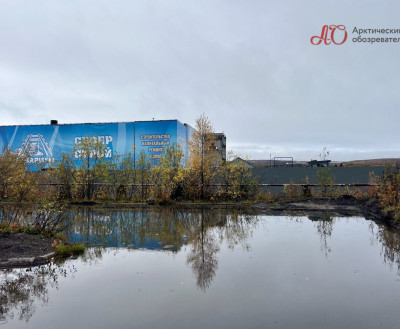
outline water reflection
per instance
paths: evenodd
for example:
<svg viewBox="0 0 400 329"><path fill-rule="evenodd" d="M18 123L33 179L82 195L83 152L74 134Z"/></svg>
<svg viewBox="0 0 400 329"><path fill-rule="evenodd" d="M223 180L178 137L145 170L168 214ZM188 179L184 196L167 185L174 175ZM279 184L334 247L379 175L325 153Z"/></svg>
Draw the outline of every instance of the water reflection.
<svg viewBox="0 0 400 329"><path fill-rule="evenodd" d="M189 245L189 251L187 255L187 263L192 269L196 278L197 286L204 291L209 288L218 271L218 254L221 244L225 242L230 249L240 246L245 250L250 250L249 240L258 220L258 216L246 214L244 212L221 209L211 211L206 209L191 211L184 211L171 208L149 209L143 209L139 211L115 211L82 207L72 212L74 223L65 233L70 241L83 242L90 246L80 258L84 262L90 265L98 263L102 258L105 247L114 248L115 253L119 248L159 250L176 253L185 245ZM4 323L9 319L17 318L28 322L38 307L47 306L50 287L58 289L60 275L64 277L77 271L73 265L67 266L59 264L47 264L47 265L30 269L13 269L0 271L0 324Z"/></svg>
<svg viewBox="0 0 400 329"><path fill-rule="evenodd" d="M0 223L6 223L8 224L12 222L16 222L23 223L26 218L30 218L32 214L32 210L29 204L4 204L4 203L0 205Z"/></svg>
<svg viewBox="0 0 400 329"><path fill-rule="evenodd" d="M145 208L138 211L126 210L119 211L89 208L76 208L75 213L75 223L66 233L69 240L76 242L82 242L91 246L114 247L125 247L131 249L161 250L177 252L185 245L189 245L190 251L187 257L187 264L191 266L196 277L198 287L204 291L210 286L216 274L218 267L218 253L221 243L227 243L228 247L232 249L239 244L244 250L250 250L249 239L259 219L257 215L230 209L199 209L190 211L171 208Z"/></svg>
<svg viewBox="0 0 400 329"><path fill-rule="evenodd" d="M48 264L43 266L37 267L30 269L9 269L0 271L0 324L4 324L10 319L16 318L28 322L38 308L47 305L48 299L49 289L54 287L58 289L58 282L60 277L65 277L69 274L73 274L77 271L73 265L67 266L56 264Z"/></svg>
<svg viewBox="0 0 400 329"><path fill-rule="evenodd" d="M124 211L102 210L87 208L77 208L75 214L74 224L65 232L69 240L75 242L82 242L92 246L97 245L108 247L125 247L133 249L143 249L154 250L166 249L178 252L182 246L187 244L189 240L193 241L197 234L201 239L201 227L207 230L213 227L219 227L224 234L218 237L222 240L226 239L232 247L239 243L245 243L250 236L249 225L257 221L257 216L223 209L213 210L184 211L171 208L149 209L144 209L137 211ZM250 247L244 244L245 249Z"/></svg>
<svg viewBox="0 0 400 329"><path fill-rule="evenodd" d="M187 256L187 262L192 268L195 274L198 287L204 291L210 286L218 268L218 261L217 254L220 249L214 233L211 229L217 222L214 217L208 215L208 213L203 210L201 213L197 214L197 221L199 224L194 226L190 234L191 251Z"/></svg>
<svg viewBox="0 0 400 329"><path fill-rule="evenodd" d="M381 224L378 226L370 226L371 232L373 233L376 240L377 241L382 244L381 253L383 256L384 262L390 266L390 268L395 267L400 275L400 237L399 230L393 228L389 228L386 226Z"/></svg>
<svg viewBox="0 0 400 329"><path fill-rule="evenodd" d="M303 283L287 274L294 269L298 273L307 273L307 279L313 277L312 272L317 268L317 273L329 262L323 257L313 257L311 262L306 258L310 255L319 255L318 242L323 255L327 257L332 248L339 251L342 240L337 239L342 228L347 231L346 222L332 213L315 213L304 216L262 216L242 210L224 209L206 209L145 208L138 210L112 210L81 207L73 210L74 224L65 233L71 241L88 243L89 247L79 261L93 266L100 262L102 266L126 266L122 257L110 265L110 254L119 252L122 248L126 250L124 256L141 255L134 260L143 260L147 256L142 249L158 251L150 254L150 259L162 259L165 266L165 255L184 255L183 265L188 269L188 277L195 280L197 286L191 285L202 296L209 295L201 293L220 285L222 280L215 280L220 270L220 276L227 275L225 256L236 248L251 253L252 257L245 256L236 266L243 266L246 261L246 276L256 272L255 277L274 284L264 286L266 296L274 291L273 286L291 287L296 291ZM74 260L59 265L51 264L29 270L19 269L0 271L0 324L14 318L28 322L38 309L48 304L51 289L67 283L59 279L75 274ZM385 262L400 271L400 236L398 231L372 222L368 223L361 219L353 219L361 224L352 227L363 229L360 235L365 234L381 247L381 253ZM148 281L137 279L133 273L141 270L141 265L138 261L127 274L132 291L126 294L127 300L134 300L132 290L135 294ZM158 280L164 280L163 268L156 265L150 269ZM306 255L305 262L307 268L301 268L302 262L297 262L297 254ZM335 256L346 264L346 254ZM253 284L263 286L256 279ZM346 271L342 269L340 275L345 275ZM303 236L310 240L304 243ZM318 291L318 280L315 282ZM178 287L186 288L186 284ZM353 278L355 272L351 271Z"/></svg>
<svg viewBox="0 0 400 329"><path fill-rule="evenodd" d="M320 236L320 249L324 256L328 258L328 254L332 251L328 244L328 238L332 236L332 234L334 223L334 215L328 212L323 212L321 213L315 213L307 217L313 222L314 222L317 229L317 231Z"/></svg>
<svg viewBox="0 0 400 329"><path fill-rule="evenodd" d="M216 216L209 212L203 210L199 213L195 214L197 224L191 232L189 242L191 245L191 250L187 257L187 262L192 268L195 274L198 287L204 291L210 286L216 274L218 267L218 254L221 242L226 242L229 248L233 250L236 245L241 245L244 250L249 251L250 247L249 238L251 238L253 229L257 226L258 217L238 214L239 213L227 214L221 213Z"/></svg>
<svg viewBox="0 0 400 329"><path fill-rule="evenodd" d="M184 233L188 230L188 215L184 213L161 208L157 210L148 209L144 209L137 211L119 211L88 208L77 208L75 211L75 218L74 225L66 231L68 239L75 242L82 242L92 246L97 245L108 247L127 247L133 249L138 249L143 248L151 250L166 249L178 251L181 246L186 243L186 238Z"/></svg>
<svg viewBox="0 0 400 329"><path fill-rule="evenodd" d="M70 241L85 243L89 246L155 250L161 250L178 253L183 246L188 245L190 251L187 256L187 264L191 266L196 277L198 287L205 291L211 284L218 269L218 255L222 242L232 249L236 246L240 246L244 250L251 251L251 244L252 232L256 229L260 218L257 214L242 210L226 209L210 209L206 208L187 210L171 208L145 208L138 210L121 210L99 209L87 207L74 208L75 223L66 233ZM382 253L385 261L391 265L396 264L400 272L400 237L397 230L389 228L383 225L378 226L374 224L372 227L376 227L377 232L373 232L373 239L382 244ZM332 237L337 215L327 212L315 212L307 215L309 220L313 223L320 238L320 250L327 258L331 250L328 240ZM303 217L286 215L291 221L302 222ZM95 254L101 257L101 248L96 248ZM92 262L97 257L92 257Z"/></svg>

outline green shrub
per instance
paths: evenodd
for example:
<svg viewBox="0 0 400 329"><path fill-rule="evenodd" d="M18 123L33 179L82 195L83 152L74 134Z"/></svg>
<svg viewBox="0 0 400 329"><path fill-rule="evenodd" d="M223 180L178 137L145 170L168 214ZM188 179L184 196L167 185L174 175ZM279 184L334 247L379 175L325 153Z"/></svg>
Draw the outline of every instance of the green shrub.
<svg viewBox="0 0 400 329"><path fill-rule="evenodd" d="M330 168L322 168L317 170L317 174L316 175L318 183L318 184L321 188L321 193L323 197L327 197L328 196L332 197L333 195L333 190L334 178L331 172Z"/></svg>
<svg viewBox="0 0 400 329"><path fill-rule="evenodd" d="M378 195L379 204L385 215L392 218L395 222L400 223L400 173L398 169L393 167L387 167L385 170L381 185L380 184Z"/></svg>

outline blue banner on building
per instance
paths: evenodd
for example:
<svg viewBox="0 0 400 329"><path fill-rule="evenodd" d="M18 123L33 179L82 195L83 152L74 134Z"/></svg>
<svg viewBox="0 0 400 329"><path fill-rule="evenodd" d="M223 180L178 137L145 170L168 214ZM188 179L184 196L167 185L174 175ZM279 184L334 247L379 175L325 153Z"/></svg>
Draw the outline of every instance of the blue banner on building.
<svg viewBox="0 0 400 329"><path fill-rule="evenodd" d="M166 120L164 121L152 121L117 123L98 123L76 124L48 125L4 126L0 126L0 146L2 151L9 149L14 152L28 157L28 164L31 169L35 167L46 167L50 164L56 164L62 159L62 154L69 153L75 159L79 158L79 147L86 138L102 143L104 147L103 157L110 159L114 156L135 152L136 162L140 153L144 151L148 160L154 163L160 158L165 149L174 143L179 144L187 156L187 145L188 131L191 127L176 120Z"/></svg>

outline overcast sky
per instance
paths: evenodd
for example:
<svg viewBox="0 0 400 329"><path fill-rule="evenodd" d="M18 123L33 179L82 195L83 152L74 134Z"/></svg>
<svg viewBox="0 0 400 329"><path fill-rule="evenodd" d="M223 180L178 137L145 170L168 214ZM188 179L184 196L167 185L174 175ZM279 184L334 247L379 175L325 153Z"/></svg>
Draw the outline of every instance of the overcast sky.
<svg viewBox="0 0 400 329"><path fill-rule="evenodd" d="M215 130L226 133L228 148L238 155L247 155L254 159L263 159L276 156L293 156L297 160L316 158L325 145L330 152L332 161L386 157L400 157L399 107L400 103L400 43L357 44L352 42L354 28L399 28L400 1L350 1L187 0L71 0L65 1L43 0L0 0L0 125L42 124L56 118L60 123L126 121L161 119L176 119L194 126L195 119L204 112L214 124ZM312 45L309 38L320 33L324 24L345 24L349 39L342 45Z"/></svg>

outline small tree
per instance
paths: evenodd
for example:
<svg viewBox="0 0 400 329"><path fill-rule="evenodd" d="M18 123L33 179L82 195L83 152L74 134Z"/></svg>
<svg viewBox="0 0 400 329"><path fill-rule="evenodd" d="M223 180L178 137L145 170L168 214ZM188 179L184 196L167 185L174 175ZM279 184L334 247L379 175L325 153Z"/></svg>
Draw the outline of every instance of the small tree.
<svg viewBox="0 0 400 329"><path fill-rule="evenodd" d="M146 154L144 150L140 151L140 155L136 165L137 175L138 181L140 185L141 189L140 194L140 199L143 200L147 197L147 185L149 181L150 170L150 165Z"/></svg>
<svg viewBox="0 0 400 329"><path fill-rule="evenodd" d="M0 201L5 200L9 200L15 203L10 209L2 211L1 217L3 221L14 222L20 221L23 213L22 205L23 201L33 200L37 194L37 185L36 176L31 174L26 168L26 161L27 157L24 155L19 155L7 149L3 154L0 154Z"/></svg>
<svg viewBox="0 0 400 329"><path fill-rule="evenodd" d="M165 149L163 154L157 166L153 166L151 170L151 179L153 196L162 198L168 200L172 197L176 197L183 193L178 191L182 184L184 177L184 170L182 161L184 154L179 145L175 143Z"/></svg>
<svg viewBox="0 0 400 329"><path fill-rule="evenodd" d="M333 186L334 180L330 168L322 168L318 170L316 175L318 183L322 190L322 194L324 197L328 195L331 196L333 192Z"/></svg>
<svg viewBox="0 0 400 329"><path fill-rule="evenodd" d="M389 166L385 168L385 169L381 184L379 188L378 195L379 206L380 206L384 214L385 215L393 219L396 223L400 223L400 169Z"/></svg>
<svg viewBox="0 0 400 329"><path fill-rule="evenodd" d="M42 232L60 232L67 228L67 227L71 225L71 218L68 216L67 205L63 203L55 202L49 202L44 204L42 208L34 213L33 226Z"/></svg>
<svg viewBox="0 0 400 329"><path fill-rule="evenodd" d="M36 176L32 175L26 168L26 156L14 153L7 149L4 154L0 154L0 200L5 199L9 199L13 201L20 202L34 198L36 187Z"/></svg>
<svg viewBox="0 0 400 329"><path fill-rule="evenodd" d="M66 153L62 155L62 160L55 169L57 180L59 186L58 193L58 199L65 200L72 200L73 190L74 185L76 180L75 176L74 165L71 154Z"/></svg>
<svg viewBox="0 0 400 329"><path fill-rule="evenodd" d="M218 176L221 180L223 184L220 188L218 192L219 196L226 199L235 200L239 200L250 197L255 193L257 185L257 180L254 176L250 168L239 162L233 162L232 159L236 158L231 151L228 156L229 161L222 164L219 168L218 172Z"/></svg>
<svg viewBox="0 0 400 329"><path fill-rule="evenodd" d="M204 199L209 191L210 186L213 181L215 174L215 170L216 165L219 161L217 154L213 148L214 130L210 121L204 114L197 118L194 131L189 142L190 158L189 157L190 180L190 184L193 189L194 196Z"/></svg>
<svg viewBox="0 0 400 329"><path fill-rule="evenodd" d="M119 168L120 168L119 172L121 180L121 182L124 187L124 192L126 197L130 200L134 195L135 190L135 186L137 182L137 173L134 156L133 152L130 152L122 156L121 162Z"/></svg>
<svg viewBox="0 0 400 329"><path fill-rule="evenodd" d="M98 187L104 180L106 174L105 157L107 153L107 146L94 138L86 137L88 138L82 138L81 142L77 143L72 150L75 157L76 171L77 193L79 197L88 200L92 200L96 194Z"/></svg>
<svg viewBox="0 0 400 329"><path fill-rule="evenodd" d="M122 157L118 154L114 154L110 159L102 164L104 168L104 181L106 184L104 191L107 197L117 200L120 194L124 194L123 180L123 176L121 174L121 161Z"/></svg>

